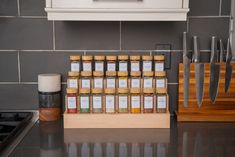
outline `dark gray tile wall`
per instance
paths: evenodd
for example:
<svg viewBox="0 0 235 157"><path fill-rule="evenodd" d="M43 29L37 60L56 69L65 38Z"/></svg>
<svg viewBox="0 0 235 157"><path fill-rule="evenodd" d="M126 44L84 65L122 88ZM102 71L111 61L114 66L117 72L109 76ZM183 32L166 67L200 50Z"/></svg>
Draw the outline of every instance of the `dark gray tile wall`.
<svg viewBox="0 0 235 157"><path fill-rule="evenodd" d="M116 55L121 54L145 54L149 55L151 50L155 50L156 44L170 44L172 49L171 54L171 68L167 70L169 82L168 90L170 97L170 109L172 114L177 108L178 72L178 65L182 60L182 31L188 31L190 36L197 35L200 39L200 46L203 51L202 60L204 62L209 61L210 37L213 35L223 39L228 38L229 30L230 8L231 4L230 0L190 0L190 11L188 15L188 21L184 22L97 22L76 22L48 21L44 10L45 0L0 0L0 96L0 109L38 109L37 92L37 75L40 73L49 73L54 72L63 74L63 81L66 81L66 74L69 69L69 62L68 57L73 54L85 54L89 55L110 54ZM63 95L67 85L63 85Z"/></svg>

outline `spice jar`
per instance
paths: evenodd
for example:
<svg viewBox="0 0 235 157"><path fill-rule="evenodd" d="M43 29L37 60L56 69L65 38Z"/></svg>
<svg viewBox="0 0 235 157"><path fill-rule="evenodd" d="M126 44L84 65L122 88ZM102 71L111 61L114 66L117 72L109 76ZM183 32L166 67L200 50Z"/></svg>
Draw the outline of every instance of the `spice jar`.
<svg viewBox="0 0 235 157"><path fill-rule="evenodd" d="M153 56L142 56L143 67L142 65L143 69L141 70L144 72L152 72L153 71L152 66L153 64L152 59L153 61Z"/></svg>
<svg viewBox="0 0 235 157"><path fill-rule="evenodd" d="M110 72L115 72L116 70L116 64L117 56L106 56L107 67L107 71Z"/></svg>
<svg viewBox="0 0 235 157"><path fill-rule="evenodd" d="M70 56L71 64L71 71L74 72L80 72L80 56Z"/></svg>
<svg viewBox="0 0 235 157"><path fill-rule="evenodd" d="M117 101L118 111L120 113L128 113L129 111L129 100L128 96L129 98L128 89L126 88L119 88L118 91Z"/></svg>
<svg viewBox="0 0 235 157"><path fill-rule="evenodd" d="M79 102L80 106L80 113L90 113L90 90L88 89L80 89L80 96L79 100L80 104Z"/></svg>
<svg viewBox="0 0 235 157"><path fill-rule="evenodd" d="M155 78L156 82L156 88L167 88L167 83L166 72L165 71L163 72L155 72L155 74L156 80Z"/></svg>
<svg viewBox="0 0 235 157"><path fill-rule="evenodd" d="M140 71L140 56L130 56L131 71L132 72L136 72Z"/></svg>
<svg viewBox="0 0 235 157"><path fill-rule="evenodd" d="M144 93L143 96L143 101L144 113L153 113L154 111L154 89L152 88L148 88L150 89L144 89L143 92Z"/></svg>
<svg viewBox="0 0 235 157"><path fill-rule="evenodd" d="M100 72L104 72L104 66L105 56L94 56L95 66L95 71Z"/></svg>
<svg viewBox="0 0 235 157"><path fill-rule="evenodd" d="M128 72L118 72L118 88L128 88Z"/></svg>
<svg viewBox="0 0 235 157"><path fill-rule="evenodd" d="M87 72L91 72L92 70L92 56L82 56L82 61L83 71Z"/></svg>
<svg viewBox="0 0 235 157"><path fill-rule="evenodd" d="M128 56L118 56L119 70L119 71L126 72L128 71Z"/></svg>
<svg viewBox="0 0 235 157"><path fill-rule="evenodd" d="M105 89L105 95L106 93L105 98L105 112L108 113L115 113L116 107L116 98L115 100L116 96L115 89Z"/></svg>
<svg viewBox="0 0 235 157"><path fill-rule="evenodd" d="M114 71L107 71L106 73L105 84L105 88L116 88L116 72Z"/></svg>
<svg viewBox="0 0 235 157"><path fill-rule="evenodd" d="M155 73L151 72L143 72L143 88L154 88L153 83L154 83L153 78L153 74Z"/></svg>
<svg viewBox="0 0 235 157"><path fill-rule="evenodd" d="M85 89L83 88L88 89L92 88L91 87L91 81L92 77L90 76L92 76L92 72L86 72L82 71L81 74L80 84L80 88Z"/></svg>
<svg viewBox="0 0 235 157"><path fill-rule="evenodd" d="M70 88L77 88L78 90L78 86L79 82L78 80L80 79L78 79L79 75L79 72L68 72L67 87Z"/></svg>
<svg viewBox="0 0 235 157"><path fill-rule="evenodd" d="M77 98L77 89L73 88L67 88L67 94L66 101L67 99L66 103L67 109L67 113L77 113L77 105L78 107Z"/></svg>
<svg viewBox="0 0 235 157"><path fill-rule="evenodd" d="M140 75L141 77L141 72L131 72L130 85L131 88L141 88L141 78Z"/></svg>
<svg viewBox="0 0 235 157"><path fill-rule="evenodd" d="M156 89L157 94L156 95L156 111L159 113L165 113L167 112L168 102L168 97L167 90L165 89Z"/></svg>
<svg viewBox="0 0 235 157"><path fill-rule="evenodd" d="M141 98L140 89L132 89L134 88L130 89L130 95L131 93L130 97L131 113L141 113L141 105L142 107L141 102Z"/></svg>
<svg viewBox="0 0 235 157"><path fill-rule="evenodd" d="M102 108L103 100L103 93L102 89L92 89L92 112L95 113L102 113L103 111L103 106Z"/></svg>
<svg viewBox="0 0 235 157"><path fill-rule="evenodd" d="M94 75L93 80L93 88L96 88L103 89L103 84L104 80L103 76L104 78L104 73L102 72L95 72L97 71L93 72L93 77Z"/></svg>
<svg viewBox="0 0 235 157"><path fill-rule="evenodd" d="M164 59L165 59L164 55L156 55L158 56L154 56L155 70L155 72L163 72L164 70Z"/></svg>

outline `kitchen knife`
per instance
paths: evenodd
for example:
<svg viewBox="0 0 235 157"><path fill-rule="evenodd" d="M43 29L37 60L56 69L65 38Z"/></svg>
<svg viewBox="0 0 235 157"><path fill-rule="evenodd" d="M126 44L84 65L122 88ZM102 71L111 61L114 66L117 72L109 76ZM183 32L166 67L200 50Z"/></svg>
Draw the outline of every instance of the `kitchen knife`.
<svg viewBox="0 0 235 157"><path fill-rule="evenodd" d="M222 41L220 38L219 43L219 62L222 62L220 63L224 62L224 46Z"/></svg>
<svg viewBox="0 0 235 157"><path fill-rule="evenodd" d="M230 85L232 74L232 67L230 63L232 59L232 54L231 50L230 39L228 39L227 42L227 46L226 51L227 49L226 56L226 65L225 80L225 93L227 93Z"/></svg>
<svg viewBox="0 0 235 157"><path fill-rule="evenodd" d="M188 107L189 90L189 86L190 72L190 62L191 62L189 58L190 58L188 49L187 48L187 43L188 39L187 32L183 32L183 65L184 71L183 75L184 79L184 107Z"/></svg>
<svg viewBox="0 0 235 157"><path fill-rule="evenodd" d="M202 63L200 63L200 51L198 42L198 38L197 36L193 36L193 62L195 62L195 71L196 87L196 95L197 103L199 108L201 107L204 95L204 64Z"/></svg>
<svg viewBox="0 0 235 157"><path fill-rule="evenodd" d="M220 77L220 65L218 62L217 64L218 58L217 39L214 35L211 40L211 49L210 66L210 78L209 95L211 100L213 104L217 101L216 100L218 92L218 85Z"/></svg>

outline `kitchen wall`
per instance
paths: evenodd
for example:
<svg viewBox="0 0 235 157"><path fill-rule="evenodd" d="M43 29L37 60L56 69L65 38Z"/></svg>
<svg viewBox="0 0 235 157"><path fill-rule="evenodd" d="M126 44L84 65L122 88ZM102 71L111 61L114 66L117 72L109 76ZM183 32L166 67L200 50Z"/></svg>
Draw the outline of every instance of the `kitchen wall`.
<svg viewBox="0 0 235 157"><path fill-rule="evenodd" d="M225 40L229 35L230 7L230 0L190 0L190 12L187 22L92 22L77 22L47 21L46 14L44 11L45 0L0 0L0 97L0 109L38 109L37 88L37 75L41 73L49 73L54 72L63 74L63 81L66 82L66 73L69 69L69 61L68 57L71 55L93 54L120 54L118 51L122 50L121 54L142 54L141 51L133 52L133 50L145 50L144 54L150 54L155 48L155 44L170 44L172 49L171 54L171 68L167 70L169 80L170 108L172 113L177 107L178 73L178 65L182 60L182 31L188 31L190 35L198 35L200 38L200 45L203 53L202 60L209 61L210 38L213 34ZM66 86L63 82L63 91Z"/></svg>

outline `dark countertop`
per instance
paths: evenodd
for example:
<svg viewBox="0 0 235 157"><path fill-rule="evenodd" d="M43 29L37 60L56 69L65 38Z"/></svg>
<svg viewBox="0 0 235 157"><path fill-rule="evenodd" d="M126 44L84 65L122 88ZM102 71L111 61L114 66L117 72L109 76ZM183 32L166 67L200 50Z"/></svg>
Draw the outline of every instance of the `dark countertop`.
<svg viewBox="0 0 235 157"><path fill-rule="evenodd" d="M55 122L37 122L34 126L12 153L9 157L73 157L77 156L82 157L123 157L127 156L138 157L192 157L234 157L235 151L235 123L177 123L172 118L171 129L63 129L63 122L62 120Z"/></svg>

